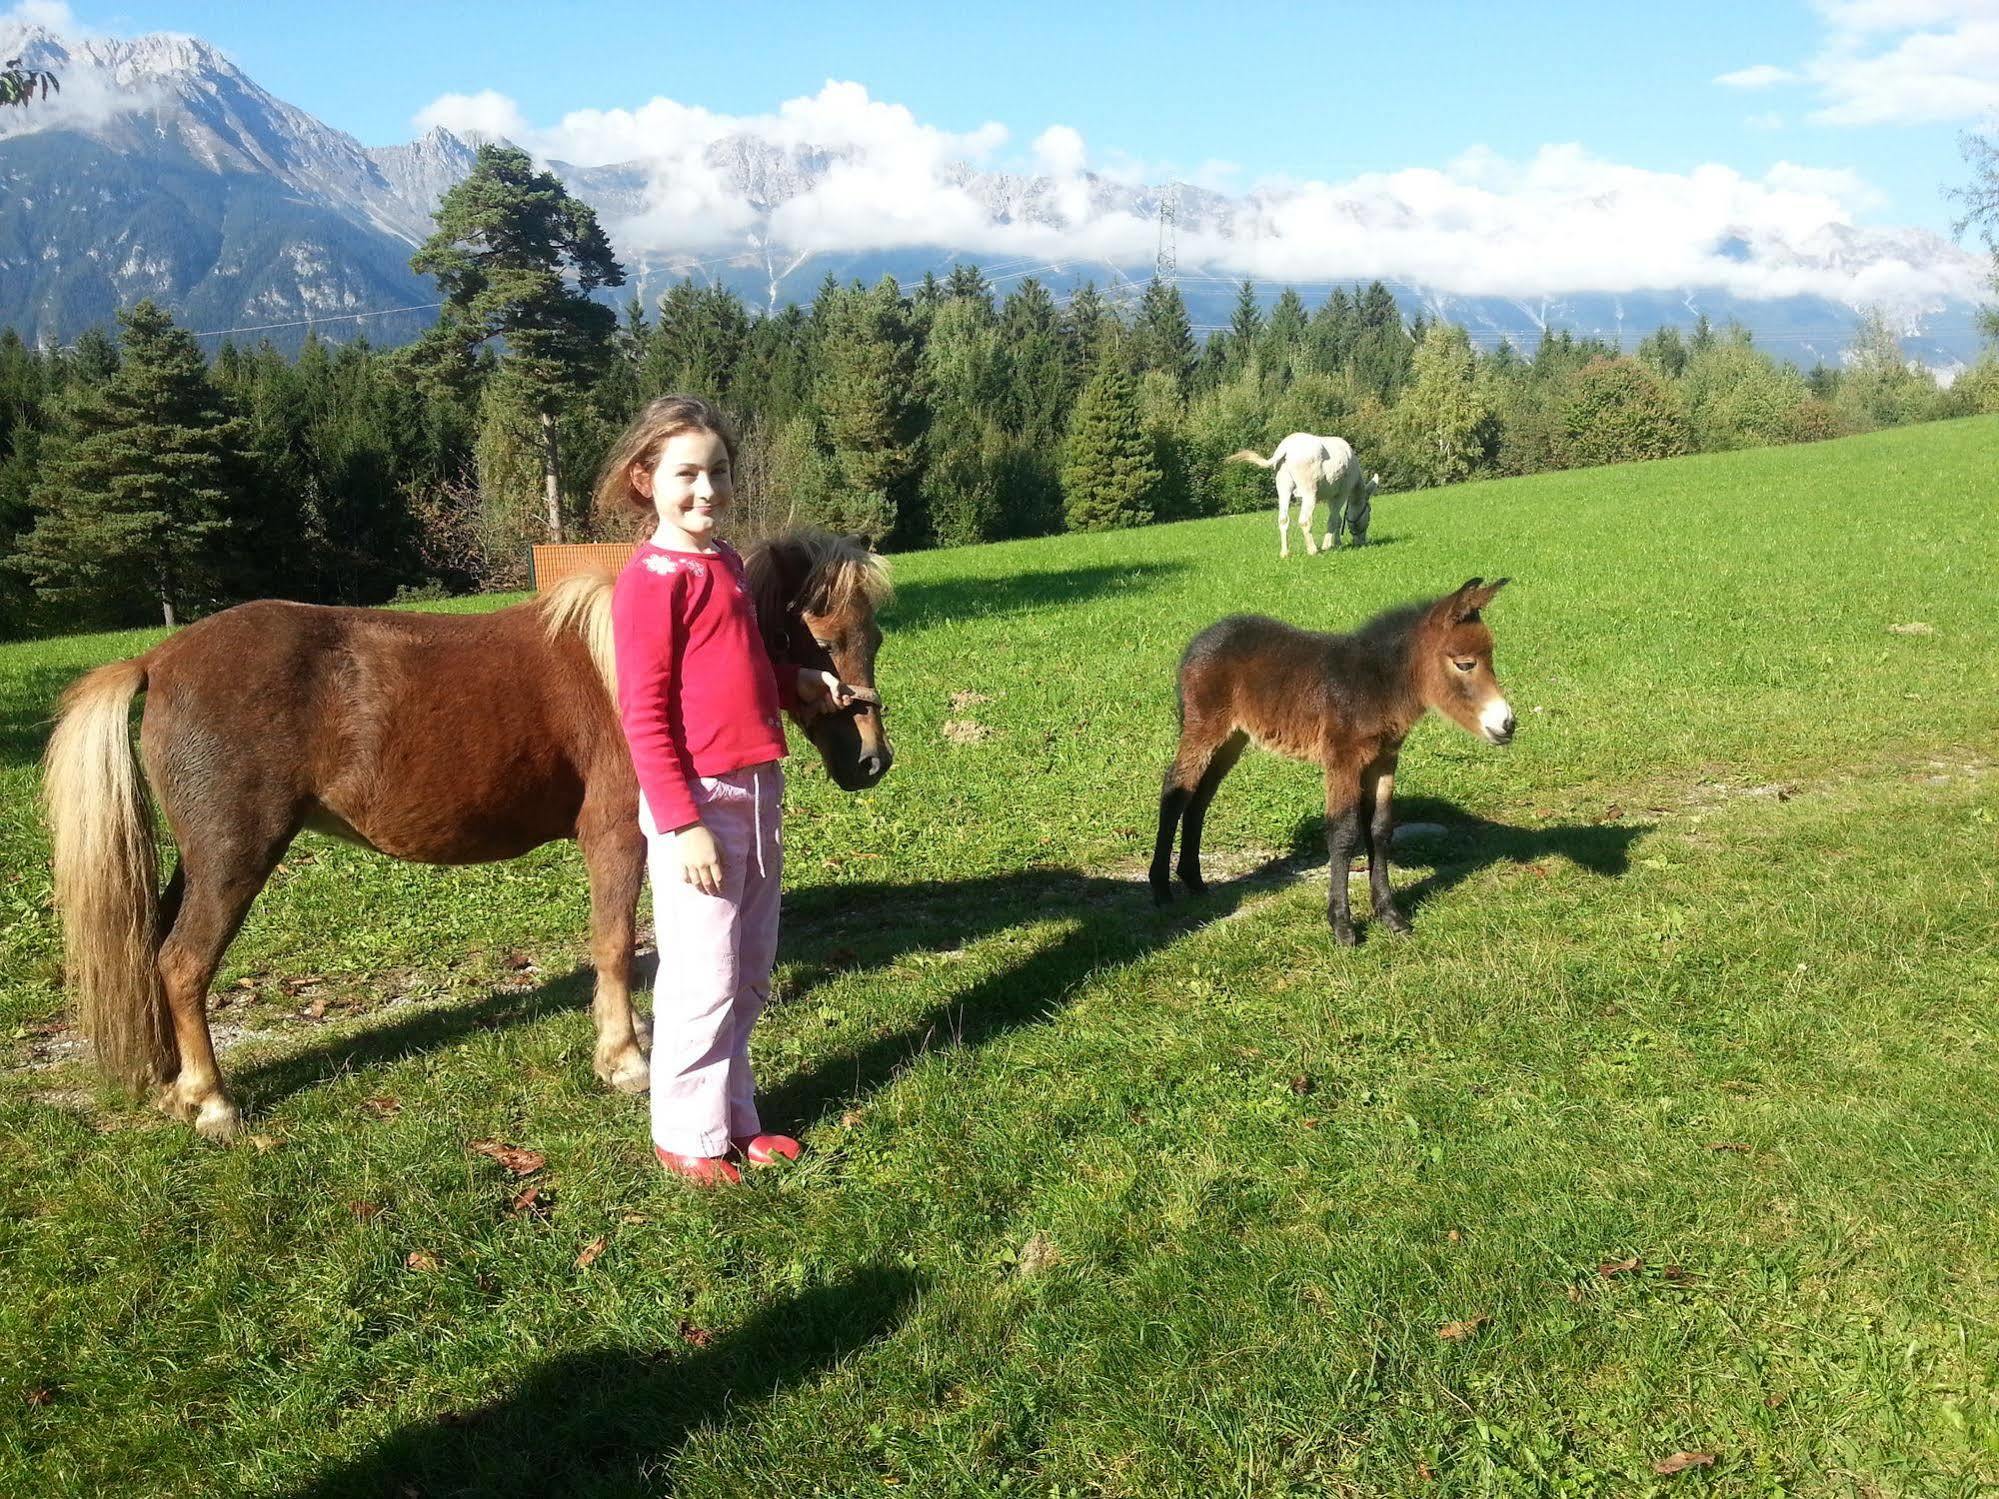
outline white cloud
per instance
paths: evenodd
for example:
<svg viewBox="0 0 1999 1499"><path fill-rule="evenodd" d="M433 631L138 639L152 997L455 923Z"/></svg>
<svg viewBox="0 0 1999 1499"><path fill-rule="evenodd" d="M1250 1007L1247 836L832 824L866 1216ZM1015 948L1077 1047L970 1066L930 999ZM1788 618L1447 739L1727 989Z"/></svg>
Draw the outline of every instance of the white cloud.
<svg viewBox="0 0 1999 1499"><path fill-rule="evenodd" d="M1766 64L1760 64L1718 76L1714 81L1724 86L1748 89L1756 89L1794 81L1798 76L1790 70Z"/></svg>
<svg viewBox="0 0 1999 1499"><path fill-rule="evenodd" d="M1720 75L1715 82L1729 87L1758 88L1785 82L1803 82L1815 89L1821 105L1809 117L1814 123L1839 125L1910 124L1979 120L1999 116L1999 0L1819 0L1815 7L1828 28L1814 55L1791 68L1760 64Z"/></svg>
<svg viewBox="0 0 1999 1499"><path fill-rule="evenodd" d="M732 117L658 97L634 109L577 111L542 129L501 95L447 96L419 115L419 123L467 124L507 135L546 160L622 168L637 208L606 207L606 224L622 253L665 258L758 244L797 253L936 247L984 259L1091 271L1150 264L1159 233L1143 183L1187 182L1177 234L1182 270L1304 284L1384 276L1462 295L1528 296L1575 292L1718 287L1747 298L1805 295L1910 303L1978 292L1975 259L1897 249L1858 227L1859 216L1882 207L1882 196L1854 173L1780 163L1758 177L1712 163L1682 173L1654 172L1601 159L1577 145L1551 145L1522 160L1477 147L1446 164L1330 181L1267 181L1240 198L1217 199L1195 190L1197 176L1221 184L1238 169L1212 162L1192 172L1092 148L1073 127L1050 124L1012 154L997 124L957 133L928 125L852 83L834 82L765 114Z"/></svg>
<svg viewBox="0 0 1999 1499"><path fill-rule="evenodd" d="M494 90L486 89L475 94L447 93L440 96L413 117L413 126L424 132L439 126L461 136L499 137L517 141L530 129L512 99Z"/></svg>
<svg viewBox="0 0 1999 1499"><path fill-rule="evenodd" d="M1744 117L1744 125L1755 130L1773 131L1784 128L1785 119L1780 111L1766 111Z"/></svg>

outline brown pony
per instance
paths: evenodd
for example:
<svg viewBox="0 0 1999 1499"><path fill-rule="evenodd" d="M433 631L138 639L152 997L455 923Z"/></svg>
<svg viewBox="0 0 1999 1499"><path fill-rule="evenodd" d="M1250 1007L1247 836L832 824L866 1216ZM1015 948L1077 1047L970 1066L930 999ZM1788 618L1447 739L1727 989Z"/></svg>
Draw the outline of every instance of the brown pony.
<svg viewBox="0 0 1999 1499"><path fill-rule="evenodd" d="M411 862L462 864L512 859L555 839L579 841L590 880L596 1075L628 1093L649 1084L629 994L636 904L646 863L635 779L616 714L608 574L569 578L544 598L481 615L451 616L257 601L187 626L140 657L97 668L68 689L46 756L44 791L69 982L102 1071L134 1090L160 1083L159 1104L210 1137L233 1133L239 1117L219 1075L204 1012L208 985L250 906L297 832L309 827ZM854 542L802 531L756 546L745 560L765 641L777 659L833 672L865 692L845 710L793 710L838 785L856 791L880 781L893 757L873 690L877 607L888 597L884 564ZM158 799L180 858L161 893L146 783ZM130 744L129 703L146 692L136 757Z"/></svg>
<svg viewBox="0 0 1999 1499"><path fill-rule="evenodd" d="M1270 618L1233 615L1196 635L1181 660L1178 678L1180 743L1164 781L1150 882L1158 902L1171 900L1169 867L1176 828L1182 832L1178 874L1193 894L1204 893L1198 858L1204 816L1215 791L1251 740L1291 757L1322 764L1332 880L1328 916L1336 940L1351 947L1357 940L1350 914L1347 873L1355 843L1366 841L1374 915L1393 932L1410 930L1387 882L1393 779L1402 742L1427 709L1435 709L1495 745L1510 744L1516 721L1493 675L1493 637L1480 613L1507 580L1472 579L1444 598L1387 611L1348 636L1309 632Z"/></svg>

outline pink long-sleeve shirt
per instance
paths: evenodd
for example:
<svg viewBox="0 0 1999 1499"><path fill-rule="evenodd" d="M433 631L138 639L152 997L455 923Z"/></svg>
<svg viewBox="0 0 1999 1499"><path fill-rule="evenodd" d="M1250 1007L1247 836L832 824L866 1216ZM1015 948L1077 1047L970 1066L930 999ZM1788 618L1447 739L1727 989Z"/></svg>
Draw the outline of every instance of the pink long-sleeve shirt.
<svg viewBox="0 0 1999 1499"><path fill-rule="evenodd" d="M786 750L776 675L761 638L741 557L724 543L713 553L670 552L649 542L641 545L615 582L612 611L620 716L641 790L659 829L671 831L700 821L691 783L697 776L715 776L784 757Z"/></svg>

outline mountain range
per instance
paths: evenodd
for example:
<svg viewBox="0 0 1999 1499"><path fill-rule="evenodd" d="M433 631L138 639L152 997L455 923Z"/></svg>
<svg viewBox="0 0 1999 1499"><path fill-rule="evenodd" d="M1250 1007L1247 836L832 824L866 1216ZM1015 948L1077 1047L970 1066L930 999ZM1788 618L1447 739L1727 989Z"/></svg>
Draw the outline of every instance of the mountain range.
<svg viewBox="0 0 1999 1499"><path fill-rule="evenodd" d="M439 127L404 145L370 148L266 92L209 43L183 35L77 39L19 23L0 30L0 54L57 74L63 93L0 116L0 322L38 343L65 343L141 297L153 297L193 329L295 346L308 331L394 344L416 336L434 315L435 288L407 268L440 196L472 168L476 142ZM1087 279L1121 295L1153 273L1152 257L1122 248L1087 252L1059 243L1065 229L1113 215L1143 230L1166 210L1181 241L1217 254L1206 264L1182 255L1177 276L1197 330L1226 323L1239 279L1220 260L1286 209L1279 192L1232 196L1187 185L1138 186L1087 172L1066 181L947 162L940 178L993 227L1019 227L1055 251L996 259L947 242L825 247L785 232L812 193L855 164L853 148L768 139L745 130L706 143L689 166L732 210L719 242L712 224L683 244L662 204L662 163L546 164L597 210L630 275L624 295L651 297L683 274L724 282L759 309L810 298L823 276L910 279L966 259L983 263L1000 291L1031 272L1060 297ZM1455 295L1406 276L1389 282L1406 309L1461 322L1485 345L1507 336L1529 348L1542 327L1633 339L1663 324L1739 320L1776 353L1802 363L1837 361L1858 315L1856 304L1817 294L1747 298L1713 286L1529 296ZM1977 261L1951 242L1920 230L1821 226L1799 244L1757 242L1759 263L1838 273L1862 285L1871 266L1917 267L1923 291L1891 308L1909 355L1945 371L1974 357ZM1753 253L1747 242L1717 253Z"/></svg>

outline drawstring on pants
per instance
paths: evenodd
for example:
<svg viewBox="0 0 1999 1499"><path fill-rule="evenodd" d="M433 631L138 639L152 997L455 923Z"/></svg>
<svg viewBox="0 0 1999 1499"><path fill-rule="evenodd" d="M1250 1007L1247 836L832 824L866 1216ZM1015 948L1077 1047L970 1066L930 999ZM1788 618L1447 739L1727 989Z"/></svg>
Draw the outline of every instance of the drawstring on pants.
<svg viewBox="0 0 1999 1499"><path fill-rule="evenodd" d="M760 877L766 876L763 851L763 837L761 819L761 785L764 778L763 769L760 767L752 771L753 803L753 821L758 873Z"/></svg>

